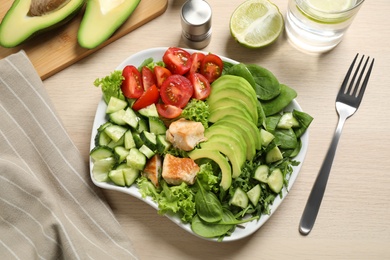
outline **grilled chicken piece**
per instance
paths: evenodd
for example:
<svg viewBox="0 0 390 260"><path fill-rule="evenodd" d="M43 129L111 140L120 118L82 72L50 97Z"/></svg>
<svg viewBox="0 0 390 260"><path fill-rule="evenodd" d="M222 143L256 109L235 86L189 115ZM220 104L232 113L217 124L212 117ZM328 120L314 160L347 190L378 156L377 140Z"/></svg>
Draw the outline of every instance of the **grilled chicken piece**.
<svg viewBox="0 0 390 260"><path fill-rule="evenodd" d="M206 140L204 133L205 130L203 125L199 122L190 121L182 118L170 124L169 128L166 132L166 139L173 144L173 146L177 148L185 151L189 151L194 149L197 144L201 142Z"/></svg>
<svg viewBox="0 0 390 260"><path fill-rule="evenodd" d="M148 160L148 161L143 171L143 175L147 177L154 185L155 187L159 187L159 183L160 175L162 164L162 160L160 156L160 155L157 154Z"/></svg>
<svg viewBox="0 0 390 260"><path fill-rule="evenodd" d="M192 159L188 158L180 158L167 154L164 159L163 165L162 176L165 181L169 184L174 185L180 185L183 181L189 185L194 184L196 176L199 171L199 166Z"/></svg>

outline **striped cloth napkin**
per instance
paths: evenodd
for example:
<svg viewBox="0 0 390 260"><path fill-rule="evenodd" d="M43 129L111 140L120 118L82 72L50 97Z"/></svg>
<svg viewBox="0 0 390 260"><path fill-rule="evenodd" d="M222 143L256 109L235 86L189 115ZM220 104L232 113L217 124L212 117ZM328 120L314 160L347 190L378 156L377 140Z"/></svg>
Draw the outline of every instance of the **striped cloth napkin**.
<svg viewBox="0 0 390 260"><path fill-rule="evenodd" d="M93 185L89 177L89 168L67 134L51 103L40 79L25 53L22 51L0 60L0 259L136 259L130 240L124 233L98 188Z"/></svg>

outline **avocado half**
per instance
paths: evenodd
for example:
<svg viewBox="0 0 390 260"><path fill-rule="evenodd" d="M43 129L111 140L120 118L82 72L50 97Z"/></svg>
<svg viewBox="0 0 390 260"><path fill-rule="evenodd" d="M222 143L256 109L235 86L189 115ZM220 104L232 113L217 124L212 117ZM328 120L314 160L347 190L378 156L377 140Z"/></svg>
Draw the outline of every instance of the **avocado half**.
<svg viewBox="0 0 390 260"><path fill-rule="evenodd" d="M113 35L116 30L126 21L136 8L140 2L140 0L97 0L93 1L87 1L86 10L80 25L78 33L78 41L80 46L88 49L92 49L98 46Z"/></svg>
<svg viewBox="0 0 390 260"><path fill-rule="evenodd" d="M0 45L4 47L14 47L24 42L24 41L37 34L44 31L53 29L67 22L77 14L85 4L85 0L15 0L3 19L0 25Z"/></svg>

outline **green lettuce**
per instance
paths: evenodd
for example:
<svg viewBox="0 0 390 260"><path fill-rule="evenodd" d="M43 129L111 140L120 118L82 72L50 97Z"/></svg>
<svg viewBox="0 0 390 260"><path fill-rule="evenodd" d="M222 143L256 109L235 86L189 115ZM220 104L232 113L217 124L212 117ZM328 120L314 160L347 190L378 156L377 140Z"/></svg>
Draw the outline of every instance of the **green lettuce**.
<svg viewBox="0 0 390 260"><path fill-rule="evenodd" d="M101 87L101 88L103 95L103 99L107 105L109 101L112 96L113 96L120 99L125 100L125 98L121 90L122 80L123 82L124 78L122 75L122 71L116 70L109 75L105 77L96 79L93 84L97 87Z"/></svg>
<svg viewBox="0 0 390 260"><path fill-rule="evenodd" d="M183 110L181 114L181 117L185 118L185 119L202 123L202 125L206 128L208 128L208 119L210 115L209 108L208 104L206 102L199 100L195 99L191 99L184 109Z"/></svg>

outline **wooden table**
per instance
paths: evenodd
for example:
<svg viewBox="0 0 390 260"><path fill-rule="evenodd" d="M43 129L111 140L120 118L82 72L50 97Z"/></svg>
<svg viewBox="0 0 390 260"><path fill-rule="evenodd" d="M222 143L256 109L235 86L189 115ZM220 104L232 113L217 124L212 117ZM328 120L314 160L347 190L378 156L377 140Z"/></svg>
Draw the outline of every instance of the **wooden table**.
<svg viewBox="0 0 390 260"><path fill-rule="evenodd" d="M389 24L390 2L386 0L366 0L341 44L331 52L321 55L308 55L297 50L289 43L284 33L276 43L266 48L257 50L246 49L237 44L229 34L229 16L242 1L209 1L213 12L213 33L211 42L205 50L247 63L255 63L270 69L281 82L290 85L298 91L297 100L304 110L315 118L310 128L310 140L307 155L297 181L282 205L265 225L250 237L235 242L223 243L209 242L188 234L166 218L158 215L156 211L135 198L113 191L104 192L118 220L132 241L141 259L376 259L390 259L390 132L390 29ZM159 17L102 49L44 81L45 86L69 134L87 162L92 123L101 92L93 86L93 80L108 74L125 58L139 51L149 48L167 46L177 46L186 47L181 40L180 9L185 0L169 0L166 12ZM333 134L337 120L334 103L337 91L353 58L358 52L375 57L376 61L366 94L358 112L347 121L338 149L323 202L314 228L310 236L301 236L298 231L298 224L308 196ZM274 0L282 13L286 12L287 1Z"/></svg>

